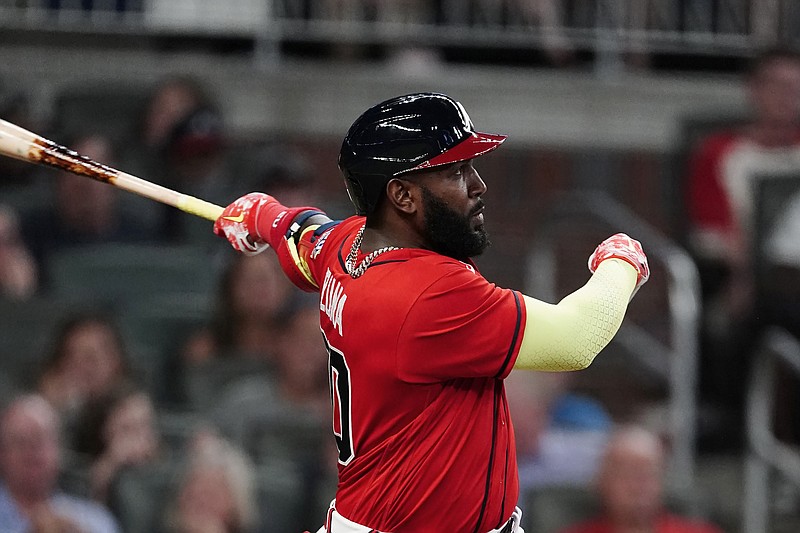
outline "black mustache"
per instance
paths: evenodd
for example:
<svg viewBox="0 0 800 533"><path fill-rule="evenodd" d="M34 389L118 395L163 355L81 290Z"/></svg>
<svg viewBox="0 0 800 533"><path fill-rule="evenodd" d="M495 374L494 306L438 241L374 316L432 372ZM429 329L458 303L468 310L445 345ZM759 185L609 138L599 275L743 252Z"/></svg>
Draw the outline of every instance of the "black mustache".
<svg viewBox="0 0 800 533"><path fill-rule="evenodd" d="M482 209L485 207L485 202L481 199L479 199L475 207L471 210L470 215L471 216L476 214Z"/></svg>

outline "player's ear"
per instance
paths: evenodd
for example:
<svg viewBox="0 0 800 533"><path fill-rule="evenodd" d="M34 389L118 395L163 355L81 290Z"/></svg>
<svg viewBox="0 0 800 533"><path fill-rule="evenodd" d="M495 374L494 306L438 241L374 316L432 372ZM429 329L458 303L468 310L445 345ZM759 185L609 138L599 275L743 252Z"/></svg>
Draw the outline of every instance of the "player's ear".
<svg viewBox="0 0 800 533"><path fill-rule="evenodd" d="M387 200L397 209L408 214L412 214L416 212L419 207L418 203L419 199L418 188L411 181L398 178L394 178L389 181L386 186Z"/></svg>

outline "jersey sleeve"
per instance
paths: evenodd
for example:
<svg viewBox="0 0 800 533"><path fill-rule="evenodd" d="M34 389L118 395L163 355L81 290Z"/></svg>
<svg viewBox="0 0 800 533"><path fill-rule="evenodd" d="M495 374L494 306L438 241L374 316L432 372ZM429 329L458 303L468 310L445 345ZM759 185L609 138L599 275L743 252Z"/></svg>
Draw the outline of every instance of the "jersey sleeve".
<svg viewBox="0 0 800 533"><path fill-rule="evenodd" d="M329 236L340 223L340 221L332 221L328 223L320 225L313 225L305 228L297 240L293 253L294 260L298 270L303 272L304 277L314 286L314 290L318 292L321 285L321 278L319 265L321 264L320 257L327 251L326 247Z"/></svg>
<svg viewBox="0 0 800 533"><path fill-rule="evenodd" d="M404 381L426 383L458 378L490 377L505 378L513 366L518 353L525 321L525 308L520 294L514 291L500 288L488 282L468 265L454 266L452 270L429 285L412 305L400 330L396 352L397 375Z"/></svg>

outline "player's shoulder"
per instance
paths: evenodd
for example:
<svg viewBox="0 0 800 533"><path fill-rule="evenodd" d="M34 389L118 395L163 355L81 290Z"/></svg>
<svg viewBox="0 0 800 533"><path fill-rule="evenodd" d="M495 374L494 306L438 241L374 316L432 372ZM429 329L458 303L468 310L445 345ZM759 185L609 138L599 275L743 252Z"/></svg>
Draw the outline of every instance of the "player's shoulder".
<svg viewBox="0 0 800 533"><path fill-rule="evenodd" d="M499 289L495 284L485 279L471 260L462 261L425 250L414 250L409 253L409 259L403 263L403 273L405 278L409 280L410 291L420 295L437 298L446 294L448 298L473 302L477 299L486 298L491 293Z"/></svg>
<svg viewBox="0 0 800 533"><path fill-rule="evenodd" d="M415 249L408 253L407 267L416 271L423 277L437 278L450 277L454 276L459 277L464 276L468 278L476 278L483 279L475 265L471 260L463 261L459 260L427 250Z"/></svg>

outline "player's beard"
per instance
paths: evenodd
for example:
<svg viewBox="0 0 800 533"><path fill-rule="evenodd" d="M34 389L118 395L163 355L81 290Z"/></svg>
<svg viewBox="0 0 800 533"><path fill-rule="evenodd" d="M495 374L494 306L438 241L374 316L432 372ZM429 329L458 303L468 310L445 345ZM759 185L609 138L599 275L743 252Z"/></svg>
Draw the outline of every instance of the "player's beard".
<svg viewBox="0 0 800 533"><path fill-rule="evenodd" d="M426 241L433 251L462 261L481 254L490 244L489 237L482 224L476 228L472 227L471 222L472 216L484 205L481 200L468 215L462 215L449 207L446 203L435 196L427 187L421 186L424 214L424 229Z"/></svg>

